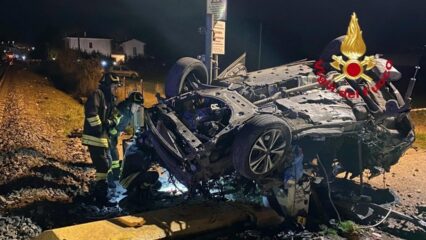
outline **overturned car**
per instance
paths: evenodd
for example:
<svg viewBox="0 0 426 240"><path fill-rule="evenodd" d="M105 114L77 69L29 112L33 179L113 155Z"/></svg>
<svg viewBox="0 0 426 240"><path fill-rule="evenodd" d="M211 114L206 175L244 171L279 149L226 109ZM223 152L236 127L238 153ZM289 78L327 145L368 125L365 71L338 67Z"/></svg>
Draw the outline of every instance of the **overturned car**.
<svg viewBox="0 0 426 240"><path fill-rule="evenodd" d="M162 162L172 174L188 187L194 187L197 183L222 176L235 170L243 176L260 182L275 177L282 178L284 171L293 165L296 154L294 149L303 150L304 160L310 160L319 156L330 175L336 172L335 166L339 166L339 172L345 171L357 177L365 168L377 173L378 167L388 170L414 141L414 133L407 106L397 89L389 81L378 92L356 98L344 98L320 85L314 72L312 61L303 61L263 70L247 73L243 65L236 63L210 84L207 84L207 71L200 61L190 58L182 58L173 66L166 83L166 94L168 98L148 110L146 116L147 126L151 132L153 145ZM377 65L370 74L377 82L385 70ZM393 68L390 81L396 81L401 75ZM337 88L354 89L349 83L342 81Z"/></svg>

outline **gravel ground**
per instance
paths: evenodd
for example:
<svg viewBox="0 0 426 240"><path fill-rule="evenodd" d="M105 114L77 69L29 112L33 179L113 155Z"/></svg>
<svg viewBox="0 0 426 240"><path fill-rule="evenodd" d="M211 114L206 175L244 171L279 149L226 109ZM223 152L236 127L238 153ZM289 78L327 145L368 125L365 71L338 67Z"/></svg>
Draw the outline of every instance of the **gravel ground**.
<svg viewBox="0 0 426 240"><path fill-rule="evenodd" d="M35 237L41 233L42 229L38 226L32 222L32 220L28 218L16 216L8 217L4 217L0 215L0 239L16 239L20 240L29 239Z"/></svg>

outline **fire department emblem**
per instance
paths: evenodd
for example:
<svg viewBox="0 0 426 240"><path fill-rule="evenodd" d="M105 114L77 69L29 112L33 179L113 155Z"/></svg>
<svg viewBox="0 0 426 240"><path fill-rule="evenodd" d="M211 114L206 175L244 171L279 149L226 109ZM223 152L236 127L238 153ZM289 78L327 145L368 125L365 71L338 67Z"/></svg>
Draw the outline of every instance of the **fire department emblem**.
<svg viewBox="0 0 426 240"><path fill-rule="evenodd" d="M355 13L353 13L350 21L346 36L345 36L340 48L341 52L345 57L333 55L332 58L334 60L330 65L335 69L342 73L338 75L333 79L336 82L341 80L345 78L351 80L356 80L361 78L367 81L373 81L371 77L365 74L365 71L370 70L375 66L375 61L374 56L365 56L362 61L358 60L366 53L366 46L362 36L362 32L358 23L358 19Z"/></svg>

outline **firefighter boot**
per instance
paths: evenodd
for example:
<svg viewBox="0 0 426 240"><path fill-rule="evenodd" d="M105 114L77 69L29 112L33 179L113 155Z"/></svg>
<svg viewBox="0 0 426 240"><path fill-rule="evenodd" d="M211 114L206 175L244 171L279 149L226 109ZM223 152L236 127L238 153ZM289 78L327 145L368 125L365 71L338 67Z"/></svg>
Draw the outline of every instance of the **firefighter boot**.
<svg viewBox="0 0 426 240"><path fill-rule="evenodd" d="M113 172L111 169L107 174L107 182L108 188L113 189L115 189L117 187L115 181L114 177Z"/></svg>
<svg viewBox="0 0 426 240"><path fill-rule="evenodd" d="M96 184L94 191L94 193L95 203L100 207L104 206L107 207L112 207L117 205L117 203L108 196L108 183L105 181L97 181Z"/></svg>

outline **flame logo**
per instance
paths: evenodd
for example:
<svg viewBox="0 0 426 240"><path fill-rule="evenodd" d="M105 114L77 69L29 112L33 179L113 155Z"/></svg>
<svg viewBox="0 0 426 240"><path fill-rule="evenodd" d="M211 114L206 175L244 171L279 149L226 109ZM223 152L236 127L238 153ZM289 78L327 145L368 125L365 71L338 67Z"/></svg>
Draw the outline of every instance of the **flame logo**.
<svg viewBox="0 0 426 240"><path fill-rule="evenodd" d="M350 23L348 29L347 34L344 39L341 46L341 51L344 55L350 59L356 60L357 59L364 55L366 51L366 46L362 36L362 32L358 23L358 19L355 13L353 13L351 17Z"/></svg>
<svg viewBox="0 0 426 240"><path fill-rule="evenodd" d="M375 65L375 60L374 56L365 56L363 60L359 62L359 58L363 56L366 52L366 46L362 36L362 32L360 27L358 23L358 19L355 13L353 13L348 27L347 33L345 36L340 49L343 55L349 59L345 61L342 56L333 55L332 58L334 60L330 65L334 68L339 71L343 71L343 73L338 75L334 78L334 81L339 81L345 78L347 79L354 80L361 78L367 81L373 81L371 77L370 77L363 72L366 70L371 70Z"/></svg>

